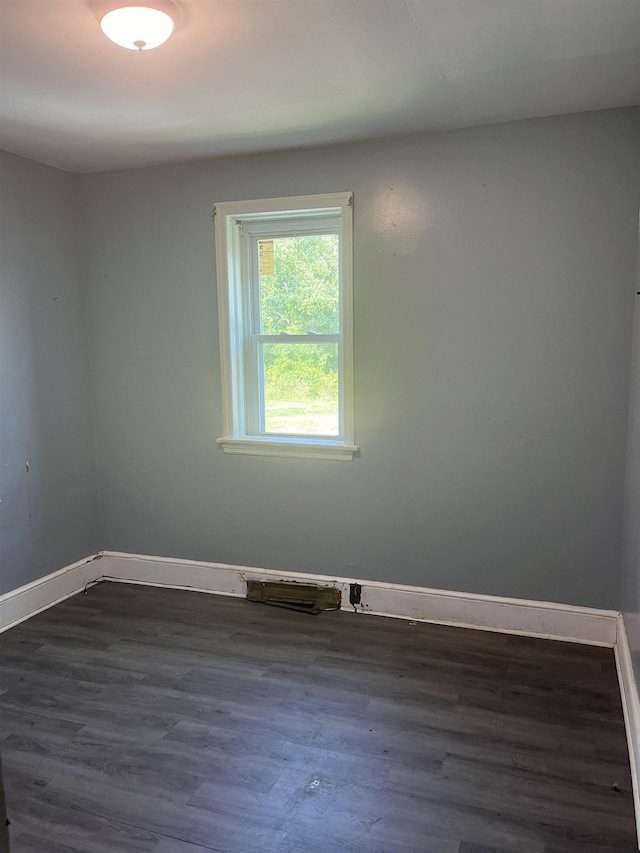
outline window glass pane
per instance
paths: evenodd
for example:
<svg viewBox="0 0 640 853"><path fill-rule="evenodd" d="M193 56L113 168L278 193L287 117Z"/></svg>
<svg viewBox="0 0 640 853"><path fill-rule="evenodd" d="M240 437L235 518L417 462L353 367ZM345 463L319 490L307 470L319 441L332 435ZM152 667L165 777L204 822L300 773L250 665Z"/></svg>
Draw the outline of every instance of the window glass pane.
<svg viewBox="0 0 640 853"><path fill-rule="evenodd" d="M313 333L334 334L339 333L339 239L337 234L326 234L258 240L260 267L260 300L261 334L302 334Z"/></svg>
<svg viewBox="0 0 640 853"><path fill-rule="evenodd" d="M335 436L339 434L338 350L338 344L314 344L264 343L263 350L265 431L270 433Z"/></svg>

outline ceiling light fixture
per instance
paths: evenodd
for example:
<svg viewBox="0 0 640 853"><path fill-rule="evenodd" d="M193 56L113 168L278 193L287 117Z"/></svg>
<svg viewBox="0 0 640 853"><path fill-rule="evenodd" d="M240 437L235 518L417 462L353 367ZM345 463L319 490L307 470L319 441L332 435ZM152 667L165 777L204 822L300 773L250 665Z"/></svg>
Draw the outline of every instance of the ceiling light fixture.
<svg viewBox="0 0 640 853"><path fill-rule="evenodd" d="M119 46L136 51L150 50L162 44L171 36L178 19L178 7L170 0L154 0L150 4L143 0L135 0L135 5L114 7L113 3L105 5L101 3L98 12L101 29L108 38Z"/></svg>

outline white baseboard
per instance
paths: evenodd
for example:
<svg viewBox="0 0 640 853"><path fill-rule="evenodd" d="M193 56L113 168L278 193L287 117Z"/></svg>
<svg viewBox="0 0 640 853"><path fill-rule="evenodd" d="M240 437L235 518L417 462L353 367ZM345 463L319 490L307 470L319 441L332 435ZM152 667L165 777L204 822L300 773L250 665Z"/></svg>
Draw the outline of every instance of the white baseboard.
<svg viewBox="0 0 640 853"><path fill-rule="evenodd" d="M345 609L349 608L349 582L356 581L362 585L362 603L358 610L365 613L458 626L614 647L616 640L617 612L546 602L539 602L433 589L334 576L287 572L259 568L104 551L102 555L103 576L111 580L190 589L206 592L237 596L246 595L246 579L299 581L329 585L341 589Z"/></svg>
<svg viewBox="0 0 640 853"><path fill-rule="evenodd" d="M628 746L633 789L638 845L640 850L640 701L623 617L619 616L617 622L617 638L615 648L615 657L622 702Z"/></svg>
<svg viewBox="0 0 640 853"><path fill-rule="evenodd" d="M345 609L349 609L349 582L356 581L362 585L362 600L357 612L443 624L614 647L617 641L618 613L551 602L539 602L433 589L359 579L275 570L105 551L82 560L0 597L0 632L83 590L87 583L104 580L187 589L210 593L245 597L247 579L296 581L329 585L341 590Z"/></svg>
<svg viewBox="0 0 640 853"><path fill-rule="evenodd" d="M84 589L85 585L103 574L99 562L93 563L99 555L92 555L24 586L0 596L0 632L4 631Z"/></svg>

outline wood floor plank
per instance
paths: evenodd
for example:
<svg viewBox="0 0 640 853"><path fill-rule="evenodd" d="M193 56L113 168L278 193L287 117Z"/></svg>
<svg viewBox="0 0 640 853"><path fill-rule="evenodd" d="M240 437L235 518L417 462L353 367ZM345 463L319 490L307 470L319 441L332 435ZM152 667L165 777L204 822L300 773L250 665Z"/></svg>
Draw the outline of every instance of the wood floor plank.
<svg viewBox="0 0 640 853"><path fill-rule="evenodd" d="M70 808L68 801L48 801L43 788L34 798L17 798L14 804L14 814L12 826L12 851L33 850L43 853L69 849L78 853L151 853L157 845L159 837L156 833L127 825L113 818L107 818L80 809Z"/></svg>
<svg viewBox="0 0 640 853"><path fill-rule="evenodd" d="M224 853L224 851L210 847L204 847L175 839L164 837L153 850L152 853Z"/></svg>
<svg viewBox="0 0 640 853"><path fill-rule="evenodd" d="M612 650L338 612L317 617L218 596L105 582L0 635L0 750L3 756L14 853L364 853L629 853L636 849L632 791L621 707Z"/></svg>

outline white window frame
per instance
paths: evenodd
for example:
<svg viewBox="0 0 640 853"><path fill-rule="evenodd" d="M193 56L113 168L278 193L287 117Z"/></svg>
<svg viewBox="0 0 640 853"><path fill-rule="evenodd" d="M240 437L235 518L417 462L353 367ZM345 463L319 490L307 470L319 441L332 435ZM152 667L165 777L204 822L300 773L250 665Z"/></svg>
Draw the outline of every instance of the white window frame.
<svg viewBox="0 0 640 853"><path fill-rule="evenodd" d="M225 453L339 460L350 460L358 450L354 437L353 333L353 257L352 192L219 203L214 208L222 386L223 436L217 440ZM251 241L277 235L291 234L340 233L340 329L338 334L293 336L298 341L313 343L333 342L338 343L340 432L336 437L260 433L260 389L256 387L255 371L250 367L251 349L257 339L284 341L288 336L255 335L255 290L258 273L255 262L256 251L250 252Z"/></svg>

